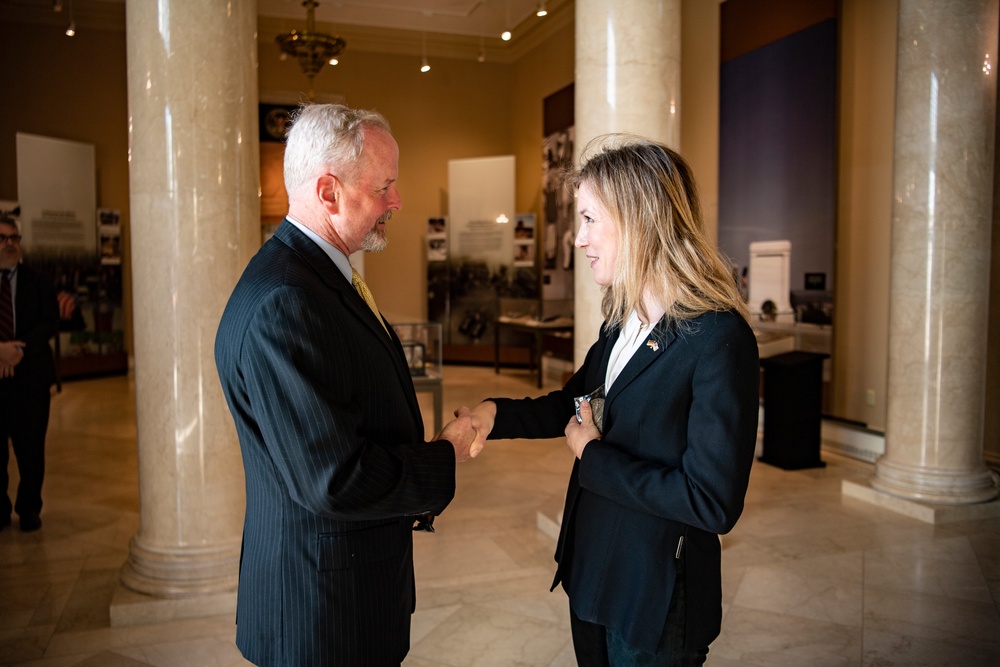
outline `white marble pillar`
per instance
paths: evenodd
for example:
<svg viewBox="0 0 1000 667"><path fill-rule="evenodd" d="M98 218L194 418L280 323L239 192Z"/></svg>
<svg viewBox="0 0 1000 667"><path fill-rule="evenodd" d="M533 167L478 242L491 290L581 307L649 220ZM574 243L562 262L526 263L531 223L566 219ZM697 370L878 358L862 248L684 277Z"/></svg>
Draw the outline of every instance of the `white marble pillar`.
<svg viewBox="0 0 1000 667"><path fill-rule="evenodd" d="M872 489L909 500L941 505L960 505L989 501L998 494L983 460L983 430L993 174L998 32L998 0L900 0L899 9L894 163L894 194L891 263L888 400L886 452L877 462Z"/></svg>
<svg viewBox="0 0 1000 667"><path fill-rule="evenodd" d="M575 152L577 163L588 142L603 134L618 132L638 134L680 150L680 108L681 0L631 0L627 2L611 2L607 0L575 0ZM584 257L577 251L574 278L575 317L574 353L577 366L582 363L587 351L596 339L603 319L601 313L601 292Z"/></svg>
<svg viewBox="0 0 1000 667"><path fill-rule="evenodd" d="M259 149L257 124L256 1L214 0L126 0L134 331L141 527L133 539L121 579L130 589L161 598L182 598L236 590L244 500L241 458L233 424L219 385L213 356L214 338L227 296L259 242Z"/></svg>

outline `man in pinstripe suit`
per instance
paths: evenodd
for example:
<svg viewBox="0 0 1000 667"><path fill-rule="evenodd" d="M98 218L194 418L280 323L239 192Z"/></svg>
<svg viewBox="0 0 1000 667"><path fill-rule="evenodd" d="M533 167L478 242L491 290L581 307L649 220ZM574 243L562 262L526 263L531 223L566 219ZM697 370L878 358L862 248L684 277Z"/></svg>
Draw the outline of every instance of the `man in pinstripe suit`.
<svg viewBox="0 0 1000 667"><path fill-rule="evenodd" d="M398 148L382 115L335 105L310 105L300 111L288 135L283 169L290 213L248 265L229 300L217 334L215 353L220 379L238 431L246 477L246 511L237 605L237 644L246 658L260 666L302 667L399 665L408 651L410 618L415 606L411 534L415 515L440 513L454 496L456 461L467 461L474 433L468 413L448 424L436 440L424 443L422 419L400 343L373 306L353 287L348 255L360 249L378 251L386 247L385 225L402 204L397 190Z"/></svg>

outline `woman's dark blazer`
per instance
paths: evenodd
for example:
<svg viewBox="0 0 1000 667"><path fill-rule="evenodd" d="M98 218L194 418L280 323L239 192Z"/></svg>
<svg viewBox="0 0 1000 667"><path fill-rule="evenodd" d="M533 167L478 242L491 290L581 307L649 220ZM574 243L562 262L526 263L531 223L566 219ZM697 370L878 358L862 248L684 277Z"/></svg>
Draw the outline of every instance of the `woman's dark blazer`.
<svg viewBox="0 0 1000 667"><path fill-rule="evenodd" d="M660 642L681 559L686 595L685 643L705 647L718 635L721 624L721 548L718 536L731 530L742 512L756 441L759 387L758 350L753 330L742 317L731 312L710 312L678 326L657 325L611 386L605 402L603 439L591 441L572 470L555 558L558 565L552 588L561 582L577 617L618 630L628 644L652 652ZM564 388L537 399L496 399L497 417L490 438L544 438L560 436L574 413L573 397L588 393L604 384L609 355L621 330L604 327L581 367Z"/></svg>

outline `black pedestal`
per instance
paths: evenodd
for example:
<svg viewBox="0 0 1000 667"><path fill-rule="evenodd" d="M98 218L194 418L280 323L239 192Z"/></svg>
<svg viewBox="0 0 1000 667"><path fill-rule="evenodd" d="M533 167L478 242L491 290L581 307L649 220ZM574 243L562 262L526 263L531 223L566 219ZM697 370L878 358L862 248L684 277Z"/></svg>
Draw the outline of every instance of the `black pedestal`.
<svg viewBox="0 0 1000 667"><path fill-rule="evenodd" d="M823 360L829 355L817 353L794 351L762 359L760 363L764 370L764 431L761 461L786 469L799 469L826 466L820 458L822 395L822 378Z"/></svg>

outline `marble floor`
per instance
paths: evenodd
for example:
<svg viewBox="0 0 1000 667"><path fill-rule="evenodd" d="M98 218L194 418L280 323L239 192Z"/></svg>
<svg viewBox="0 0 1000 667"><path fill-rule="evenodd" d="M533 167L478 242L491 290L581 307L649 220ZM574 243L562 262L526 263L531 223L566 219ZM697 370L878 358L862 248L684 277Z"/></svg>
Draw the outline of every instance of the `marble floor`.
<svg viewBox="0 0 1000 667"><path fill-rule="evenodd" d="M1000 518L932 526L841 495L841 480L866 480L873 466L825 452L826 468L790 472L755 463L744 515L734 531L723 538L724 615L723 632L710 649L711 666L1000 666ZM235 647L233 615L131 627L110 627L109 607L138 517L136 438L133 385L127 377L68 382L54 399L49 435L43 528L36 533L21 533L15 525L0 532L0 664L45 667L187 667L247 665ZM547 591L553 574L553 539L539 528L538 515L552 517L558 511L572 458L560 440L493 443L480 458L459 468L457 499L437 521L438 533L415 535L418 605L406 667L574 666L564 593ZM447 367L444 394L446 410L491 395L537 395L531 374L509 369L498 376L489 368ZM427 424L432 423L429 395L420 394Z"/></svg>

